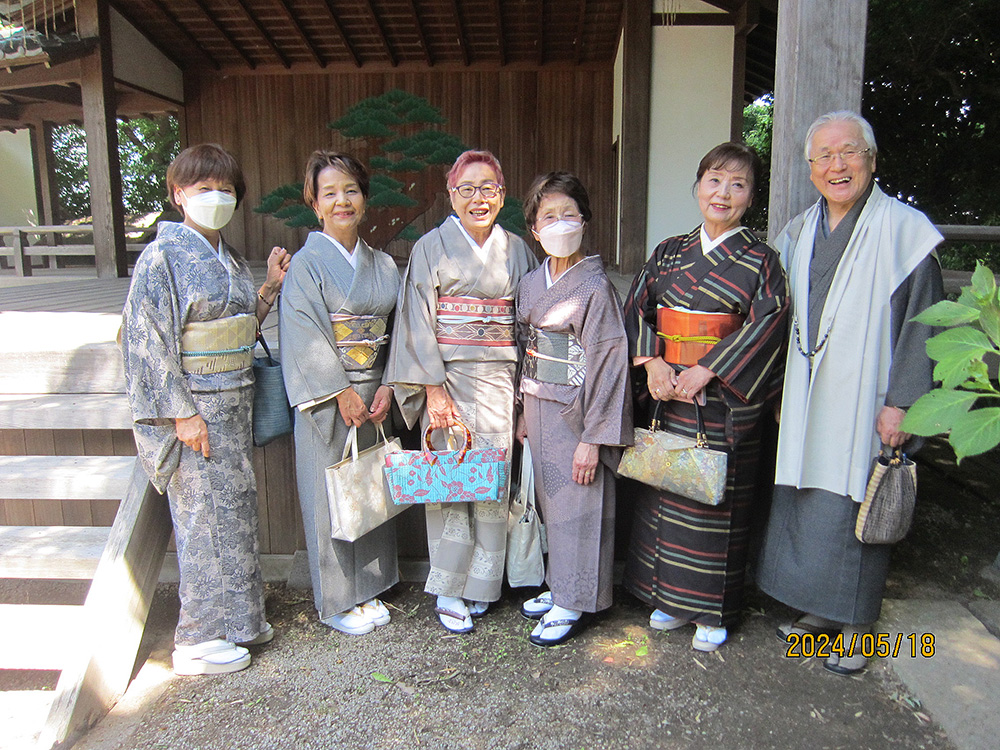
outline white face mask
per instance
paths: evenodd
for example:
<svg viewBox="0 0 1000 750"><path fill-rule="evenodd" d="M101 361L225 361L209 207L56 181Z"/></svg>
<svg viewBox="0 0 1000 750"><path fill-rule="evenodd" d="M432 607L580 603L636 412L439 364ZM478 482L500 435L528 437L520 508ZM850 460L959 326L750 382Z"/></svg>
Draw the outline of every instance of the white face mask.
<svg viewBox="0 0 1000 750"><path fill-rule="evenodd" d="M561 258L569 257L578 251L581 245L584 231L584 223L577 223L564 220L559 220L542 228L535 233L546 253L554 257Z"/></svg>
<svg viewBox="0 0 1000 750"><path fill-rule="evenodd" d="M186 216L199 226L212 230L219 230L226 226L232 217L236 208L236 198L221 191L210 191L189 196L185 195L185 200L181 203Z"/></svg>

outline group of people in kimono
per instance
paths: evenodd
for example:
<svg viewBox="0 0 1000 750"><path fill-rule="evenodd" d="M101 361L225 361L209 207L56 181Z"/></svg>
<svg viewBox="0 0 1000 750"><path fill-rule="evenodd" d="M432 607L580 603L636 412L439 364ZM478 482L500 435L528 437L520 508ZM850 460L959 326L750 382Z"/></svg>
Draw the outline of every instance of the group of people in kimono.
<svg viewBox="0 0 1000 750"><path fill-rule="evenodd" d="M380 595L399 581L393 521L351 542L333 540L324 469L340 459L352 434L362 448L372 445L394 402L409 429L420 425L436 450L447 450L452 427L467 426L475 447L503 448L510 462L515 439L529 442L538 503L548 539L546 590L521 604L521 614L536 622L528 640L541 647L565 643L612 603L616 483L620 453L655 413L661 428L683 435L706 434L709 447L728 454L725 499L715 507L633 481L634 512L624 587L651 608L649 627L663 632L693 626L692 648L716 651L739 619L751 552L761 548L754 576L760 589L800 612L777 633L867 633L879 615L890 547L859 543L852 532L872 461L881 445L909 445L901 424L906 408L931 387L931 366L922 346L931 331L911 318L941 297L940 267L932 251L941 237L923 214L884 194L875 183L876 144L869 123L853 112L833 112L815 120L805 139L805 156L820 199L783 229L771 248L741 223L760 183L761 162L752 149L735 141L716 146L698 164L693 192L705 221L691 232L660 243L634 281L623 306L598 257L585 253L584 234L592 216L587 190L574 174L554 171L536 179L523 202L526 225L546 256L541 264L525 241L496 224L507 191L500 162L487 151L465 151L446 175L453 214L415 243L402 279L393 259L360 239L370 182L364 165L348 154L317 150L306 165L303 197L322 225L293 256L274 247L263 286L255 290L249 268L219 235L246 190L238 165L221 147L201 144L181 152L167 173L170 198L184 213L183 223L163 223L137 264L123 318L122 348L140 458L156 488L168 496L177 538L181 608L172 661L177 674L231 673L250 664L249 649L274 637L263 607L250 427L252 350L257 326L280 295L280 342L286 389L293 409L296 471L316 607L323 623L345 634L362 635L391 621ZM431 503L425 507L430 570L425 586L443 629L467 634L501 597L509 513L505 486L500 501ZM775 477L763 476L762 432L772 414L780 420ZM861 653L827 659L828 670L852 675L866 666ZM775 483L769 518L759 487Z"/></svg>

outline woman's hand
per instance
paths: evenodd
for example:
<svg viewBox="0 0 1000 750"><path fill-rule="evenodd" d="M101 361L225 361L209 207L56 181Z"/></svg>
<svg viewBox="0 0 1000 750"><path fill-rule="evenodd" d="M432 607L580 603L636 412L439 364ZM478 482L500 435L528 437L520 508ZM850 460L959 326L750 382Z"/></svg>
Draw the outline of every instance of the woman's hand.
<svg viewBox="0 0 1000 750"><path fill-rule="evenodd" d="M702 365L695 365L678 374L676 380L676 398L683 401L692 402L704 388L716 375L710 370Z"/></svg>
<svg viewBox="0 0 1000 750"><path fill-rule="evenodd" d="M457 415L453 400L442 385L427 385L425 387L430 429L443 429L457 424Z"/></svg>
<svg viewBox="0 0 1000 750"><path fill-rule="evenodd" d="M206 459L210 458L210 451L207 426L200 414L196 414L191 417L175 419L175 431L179 440L194 451L201 452Z"/></svg>
<svg viewBox="0 0 1000 750"><path fill-rule="evenodd" d="M526 421L523 413L518 415L515 428L515 437L522 445L527 435Z"/></svg>
<svg viewBox="0 0 1000 750"><path fill-rule="evenodd" d="M906 414L905 411L896 407L883 406L876 420L876 429L883 444L896 448L902 446L913 435L900 430L900 426Z"/></svg>
<svg viewBox="0 0 1000 750"><path fill-rule="evenodd" d="M387 385L381 385L376 392L369 410L370 414L369 419L375 424L381 424L386 418L390 410L393 394L393 389Z"/></svg>
<svg viewBox="0 0 1000 750"><path fill-rule="evenodd" d="M264 285L267 291L276 295L280 289L286 274L292 256L282 247L276 246L272 248L267 260L267 273Z"/></svg>
<svg viewBox="0 0 1000 750"><path fill-rule="evenodd" d="M359 427L369 418L369 410L360 397L352 387L349 387L336 396L341 416L344 422L348 427L352 426Z"/></svg>
<svg viewBox="0 0 1000 750"><path fill-rule="evenodd" d="M668 400L674 398L677 376L672 367L658 356L645 362L644 366L647 372L647 381L649 392L652 398L658 400Z"/></svg>
<svg viewBox="0 0 1000 750"><path fill-rule="evenodd" d="M573 461L572 477L575 482L582 485L589 485L594 481L597 468L599 447L597 445L580 442L574 452Z"/></svg>

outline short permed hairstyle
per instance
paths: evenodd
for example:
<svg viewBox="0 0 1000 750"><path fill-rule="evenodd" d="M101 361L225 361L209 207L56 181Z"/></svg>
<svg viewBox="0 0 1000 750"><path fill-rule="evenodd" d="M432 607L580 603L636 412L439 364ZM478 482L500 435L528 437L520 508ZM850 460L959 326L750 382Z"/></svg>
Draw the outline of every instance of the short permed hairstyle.
<svg viewBox="0 0 1000 750"><path fill-rule="evenodd" d="M497 183L503 188L505 184L503 172L498 159L489 151L468 150L460 154L447 174L447 185L449 189L457 187L459 178L462 172L469 166L476 163L482 163L492 168L497 176Z"/></svg>
<svg viewBox="0 0 1000 750"><path fill-rule="evenodd" d="M760 158L754 149L744 143L736 141L731 141L720 144L709 151L700 161L697 171L694 190L706 172L713 169L726 169L730 170L745 169L751 182L751 195L755 192L761 181L763 166Z"/></svg>
<svg viewBox="0 0 1000 750"><path fill-rule="evenodd" d="M306 166L303 189L303 199L308 206L312 207L315 202L318 191L318 179L321 172L326 168L331 167L354 178L365 200L369 199L370 179L366 168L360 161L351 155L330 150L321 149L316 151L310 156Z"/></svg>
<svg viewBox="0 0 1000 750"><path fill-rule="evenodd" d="M589 196L582 182L574 174L564 171L554 171L542 176L537 177L529 189L523 208L526 225L529 229L533 228L541 201L546 195L562 194L574 200L584 221L589 222L592 215L589 203Z"/></svg>
<svg viewBox="0 0 1000 750"><path fill-rule="evenodd" d="M870 124L864 117L850 110L841 110L826 113L817 118L810 126L807 132L804 145L804 154L807 161L811 158L810 152L813 139L820 128L833 122L846 122L856 125L859 129L866 146L869 150L868 157L873 160L877 154L877 147L873 130Z"/></svg>
<svg viewBox="0 0 1000 750"><path fill-rule="evenodd" d="M172 161L167 170L166 178L168 197L172 205L180 211L180 207L174 200L175 188L183 189L201 181L211 179L232 184L235 190L238 207L246 193L246 183L241 169L235 157L221 146L213 143L205 143L186 148Z"/></svg>

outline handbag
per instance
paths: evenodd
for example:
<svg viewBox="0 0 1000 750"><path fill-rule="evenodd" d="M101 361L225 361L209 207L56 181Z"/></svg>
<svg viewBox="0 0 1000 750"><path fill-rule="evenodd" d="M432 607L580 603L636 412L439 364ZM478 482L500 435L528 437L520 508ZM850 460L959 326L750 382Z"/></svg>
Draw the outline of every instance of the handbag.
<svg viewBox="0 0 1000 750"><path fill-rule="evenodd" d="M267 356L254 359L252 364L255 380L252 423L254 446L264 446L277 438L292 432L293 428L292 410L286 394L280 362L272 356L269 348L262 334L258 334L258 339Z"/></svg>
<svg viewBox="0 0 1000 750"><path fill-rule="evenodd" d="M501 501L501 491L506 485L506 462L507 450L503 448L470 449L472 438L471 431L459 421L457 427L464 431L464 443L460 449L453 451L434 451L430 442L431 431L429 426L424 434L424 450L402 451L388 454L385 458L385 474L392 500L397 504Z"/></svg>
<svg viewBox="0 0 1000 750"><path fill-rule="evenodd" d="M855 536L860 542L868 544L890 544L900 541L908 533L913 519L917 488L916 464L898 449L884 445L874 463L873 470L868 482L864 499L859 509L855 527Z"/></svg>
<svg viewBox="0 0 1000 750"><path fill-rule="evenodd" d="M325 476L331 523L331 538L351 542L355 541L405 510L404 506L389 502L383 472L386 455L402 450L400 442L397 438L387 439L382 424L377 424L376 431L378 440L375 445L359 452L356 426L350 428L341 461L326 468Z"/></svg>
<svg viewBox="0 0 1000 750"><path fill-rule="evenodd" d="M727 453L709 448L700 405L696 401L697 433L695 439L660 430L659 412L662 402L658 402L649 429L636 428L634 432L634 445L624 451L618 469L618 474L707 505L717 505L724 501L727 473Z"/></svg>
<svg viewBox="0 0 1000 750"><path fill-rule="evenodd" d="M513 587L538 586L544 582L545 572L543 554L546 550L544 527L539 518L536 507L534 481L534 472L528 440L524 439L519 488L516 498L512 499L508 520L508 531L506 549L506 571L509 585Z"/></svg>

